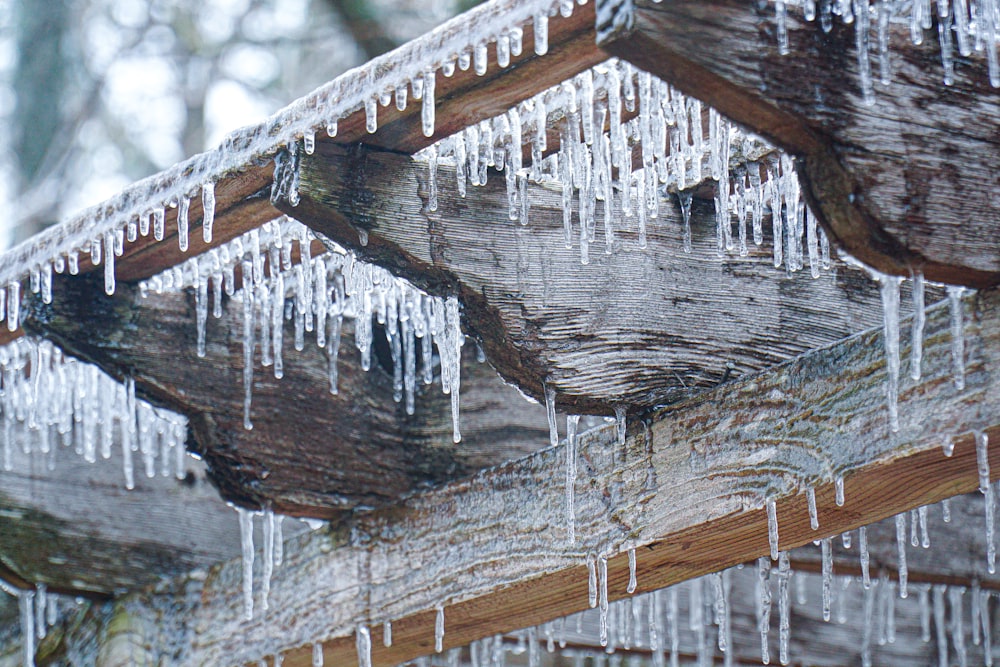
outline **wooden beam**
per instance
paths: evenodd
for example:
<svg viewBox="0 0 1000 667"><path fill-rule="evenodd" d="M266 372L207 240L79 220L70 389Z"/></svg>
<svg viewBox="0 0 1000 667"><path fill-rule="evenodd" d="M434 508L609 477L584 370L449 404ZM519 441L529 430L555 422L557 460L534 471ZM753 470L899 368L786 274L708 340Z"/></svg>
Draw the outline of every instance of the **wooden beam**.
<svg viewBox="0 0 1000 667"><path fill-rule="evenodd" d="M677 2L599 0L598 44L604 49L664 79L767 138L798 158L798 170L806 197L830 235L852 255L884 272L907 276L921 270L929 279L978 287L1000 283L1000 252L995 242L995 180L987 168L999 159L993 120L1000 112L1000 93L989 84L984 57L963 58L953 86L943 85L937 39L929 34L921 47L910 44L907 26L894 23L891 28L892 83L888 86L876 85L874 105L864 104L860 89L854 25L837 23L828 35L815 23L806 23L797 9L788 11L789 56L779 54L773 4L723 0L684 0ZM876 69L875 28L872 20L872 69Z"/></svg>
<svg viewBox="0 0 1000 667"><path fill-rule="evenodd" d="M111 596L118 592L143 587L199 567L206 567L239 553L239 531L235 512L224 504L206 478L203 464L187 457L187 476L181 480L174 477L136 475L136 489L125 491L120 448L116 442L111 459L87 464L70 449L56 445L50 455L25 455L18 444L14 451L13 470L0 472L0 562L4 580L25 588L44 583L52 592L75 596ZM39 436L25 427L14 429L18 441Z"/></svg>
<svg viewBox="0 0 1000 667"><path fill-rule="evenodd" d="M568 412L610 414L610 404L658 405L710 388L727 379L761 369L878 324L882 317L876 287L862 272L834 260L833 269L815 280L804 272L792 277L773 267L767 243L745 258L716 256L714 215L709 202L694 201L691 222L693 252L684 253L682 216L676 199L661 199L659 218L650 222L647 249L638 248L635 220L617 219L612 254L606 254L603 239L591 248L589 265L581 265L577 238L572 249L565 248L560 194L544 186L530 186L530 222L526 227L509 220L503 176L494 173L485 187L469 187L465 199L458 195L453 168L440 166L437 179L439 210L427 211L428 169L407 157L383 152L322 147L301 161L300 205L285 210L326 236L436 294L459 294L464 308L466 330L478 338L494 366L509 381L537 399L543 399L542 381L557 389L557 405ZM367 246L358 244L358 228L368 231Z"/></svg>
<svg viewBox="0 0 1000 667"><path fill-rule="evenodd" d="M134 377L139 396L188 416L192 441L188 446L205 458L212 479L226 499L255 508L269 505L283 514L333 517L347 508L382 505L426 485L460 477L487 466L537 450L548 442L544 410L521 399L514 389L504 386L490 366L474 361L473 346L467 346L461 390L462 444L453 445L449 398L441 393L440 384L419 386L415 414L407 417L401 404L393 402L392 363L379 330L371 372L361 370L350 320L345 322L339 357L339 394L329 395L328 354L311 340L300 353L286 343L283 379L275 379L272 368L261 368L259 346L255 359L252 411L253 431L243 428L242 304L225 300L222 319L209 318L206 330L206 358L197 358L194 297L187 293L140 296L137 288L123 284L114 297L105 297L95 279L81 277L56 280L51 306L36 298L26 302L27 325L81 359L95 363L115 378ZM288 323L285 341L294 337Z"/></svg>
<svg viewBox="0 0 1000 667"><path fill-rule="evenodd" d="M1000 362L1000 293L984 291L966 302L964 335L966 369L964 389L958 390L952 380L950 323L946 307L928 312L923 380L902 382L899 432L889 433L884 399L885 365L879 331L868 332L654 413L647 422L631 424L625 445L620 445L611 424L579 438L575 495L575 543L570 543L566 520L565 447L547 449L374 512L356 513L330 531L313 533L294 542L271 588L272 614L241 621L240 563L225 563L202 580L178 580L172 590L186 591L174 622L205 629L191 637L184 656L190 663L246 663L279 649L287 653L286 665L309 665L311 641L323 641L328 664L354 661L353 631L358 625L393 620L394 646L373 648L374 665L392 665L433 650L435 609L443 605L446 621L445 648L579 611L587 607L586 553L608 554L609 598L623 599L628 575L626 547L637 549L639 591L649 591L769 553L765 498L775 498L780 548L788 549L977 488L976 455L969 438L959 439L952 457L941 454L943 438L983 428L993 439L1000 437L1000 386L990 369ZM803 489L811 484L816 490L821 531L811 531ZM833 479L845 479L846 504L836 506ZM1000 448L988 451L993 478L1000 476ZM156 598L147 592L133 597L139 614ZM167 635L166 619L153 614Z"/></svg>

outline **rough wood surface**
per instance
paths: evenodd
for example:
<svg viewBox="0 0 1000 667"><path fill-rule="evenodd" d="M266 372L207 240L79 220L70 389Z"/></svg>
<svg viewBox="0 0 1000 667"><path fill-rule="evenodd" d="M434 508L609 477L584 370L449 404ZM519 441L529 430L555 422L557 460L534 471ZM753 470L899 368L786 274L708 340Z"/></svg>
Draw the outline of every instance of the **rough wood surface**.
<svg viewBox="0 0 1000 667"><path fill-rule="evenodd" d="M87 464L70 449L55 447L53 456L16 452L12 471L0 471L0 577L19 585L46 584L51 590L70 595L108 595L145 586L199 567L206 567L239 553L239 533L235 511L225 506L206 478L203 465L188 457L186 479L136 474L136 489L125 490L119 446L115 445L113 458ZM32 433L19 432L18 437L33 437Z"/></svg>
<svg viewBox="0 0 1000 667"><path fill-rule="evenodd" d="M830 34L823 33L818 22L805 23L799 9L789 9L788 30L791 54L779 55L773 4L728 0L624 3L602 0L597 10L620 18L619 29L601 34L601 47L664 79L766 137L799 158L798 167L806 195L829 233L853 255L885 272L904 275L920 270L933 280L979 287L1000 282L1000 253L995 243L996 179L987 168L999 158L994 121L1000 112L1000 93L989 85L984 55L961 59L954 86L944 86L937 36L929 30L922 46L911 45L907 26L893 24L891 34L892 84L875 84L875 105L864 105L860 89L854 26L836 21ZM872 69L877 74L875 19L872 23Z"/></svg>
<svg viewBox="0 0 1000 667"><path fill-rule="evenodd" d="M959 439L953 457L942 456L941 440L979 428L1000 438L1000 385L992 371L1000 360L1000 294L989 292L969 300L965 312L966 385L960 392L952 382L947 308L929 312L923 381L902 383L899 433L889 435L884 400L884 361L879 332L868 332L655 413L647 424L633 423L625 446L616 445L613 425L591 431L580 438L575 512L576 542L570 545L566 525L564 447L544 450L378 511L354 514L333 530L304 536L289 546L286 566L276 573L271 590L271 611L248 622L241 620L240 564L233 561L212 571L204 581L183 580L159 591L186 590L186 604L175 617L198 630L185 647L181 664L241 664L277 650L288 650L286 665L309 665L310 643L322 639L329 664L353 662L353 630L358 624L394 620L394 646L373 649L374 664L389 665L432 651L435 606L445 606L447 647L576 612L587 606L586 553L608 553L610 598L624 598L628 574L624 548L637 547L640 591L652 590L761 556L769 551L764 498L776 498L781 549L787 549L977 488L975 453L968 438ZM811 531L802 486L816 487L821 531ZM846 505L835 506L833 477L845 477ZM152 613L158 596L134 598L138 614ZM993 447L989 456L994 476L1000 476L1000 450ZM155 612L160 628L168 619Z"/></svg>
<svg viewBox="0 0 1000 667"><path fill-rule="evenodd" d="M250 432L243 429L242 340L242 305L226 300L223 319L208 318L205 359L196 357L194 300L192 294L152 294L143 300L135 289L123 285L114 297L105 297L90 278L56 280L53 303L46 307L38 298L27 303L28 326L49 338L74 355L97 364L115 377L133 376L140 396L188 416L191 436L189 448L203 456L212 479L227 500L254 507L269 505L284 514L329 517L352 507L382 505L416 489L471 473L475 470L537 450L548 443L544 410L523 400L513 388L505 387L490 366L476 362L468 345L462 381L463 443L453 446L449 400L437 385L421 386L412 418L392 398L392 364L385 349L369 373L362 372L349 321L345 323L339 362L339 395L328 393L327 354L310 341L301 353L293 350L291 325L287 323L284 378L276 380L271 369L262 369L256 354Z"/></svg>
<svg viewBox="0 0 1000 667"><path fill-rule="evenodd" d="M878 324L882 320L876 287L862 272L835 261L834 269L813 280L805 271L790 277L772 266L768 242L745 258L716 256L714 214L709 203L695 201L691 220L693 253L683 252L683 223L676 199L663 199L660 217L650 223L647 249L637 247L635 220L619 220L612 254L606 254L603 240L591 247L589 266L581 264L578 247L565 248L560 193L538 186L530 187L530 222L526 227L509 220L503 175L492 173L487 187L469 187L465 198L458 197L453 168L440 166L437 181L440 205L436 213L427 211L427 168L406 157L383 152L318 148L315 155L302 158L299 206L286 211L323 234L437 294L458 294L463 302L466 329L480 339L490 360L503 376L540 400L543 380L558 389L557 405L569 412L611 413L610 404L656 405L671 401L739 375L768 366ZM368 230L368 245L359 246L356 227Z"/></svg>

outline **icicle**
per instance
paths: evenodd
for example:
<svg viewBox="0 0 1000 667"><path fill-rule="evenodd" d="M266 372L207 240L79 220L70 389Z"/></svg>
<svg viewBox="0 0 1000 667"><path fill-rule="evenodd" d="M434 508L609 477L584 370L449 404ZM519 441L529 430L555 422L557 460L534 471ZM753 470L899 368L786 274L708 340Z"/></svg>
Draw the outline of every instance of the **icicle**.
<svg viewBox="0 0 1000 667"><path fill-rule="evenodd" d="M911 338L911 366L910 375L913 380L919 380L921 376L921 369L924 329L926 320L924 299L925 289L923 274L918 272L914 276L912 290L914 313L912 321Z"/></svg>
<svg viewBox="0 0 1000 667"><path fill-rule="evenodd" d="M369 628L362 624L357 626L356 631L356 648L358 656L358 663L359 667L372 667L371 648L371 640Z"/></svg>
<svg viewBox="0 0 1000 667"><path fill-rule="evenodd" d="M20 317L19 317L21 284L17 281L13 281L8 284L7 293L7 312L6 317L8 330L12 332L16 331L19 325Z"/></svg>
<svg viewBox="0 0 1000 667"><path fill-rule="evenodd" d="M757 609L758 627L761 643L761 662L766 665L770 662L768 639L772 598L771 594L770 581L771 562L766 556L757 559L758 574L757 587Z"/></svg>
<svg viewBox="0 0 1000 667"><path fill-rule="evenodd" d="M253 616L253 564L254 560L253 527L252 512L242 508L237 508L239 515L239 521L241 538L242 566L243 606L245 620L251 620Z"/></svg>
<svg viewBox="0 0 1000 667"><path fill-rule="evenodd" d="M434 69L429 68L424 70L423 81L423 89L421 119L422 119L422 129L424 136L429 137L433 136L435 129L435 84L436 74Z"/></svg>
<svg viewBox="0 0 1000 667"><path fill-rule="evenodd" d="M882 300L884 320L884 341L887 364L887 390L890 430L895 433L899 430L898 401L899 357L899 289L901 278L894 276L878 275Z"/></svg>
<svg viewBox="0 0 1000 667"><path fill-rule="evenodd" d="M575 544L575 488L577 471L576 454L577 427L580 419L579 415L569 415L567 419L566 456L566 473L565 506L568 534L568 540L570 544Z"/></svg>
<svg viewBox="0 0 1000 667"><path fill-rule="evenodd" d="M900 592L900 598L907 598L907 575L906 548L906 519L905 514L901 513L896 515L895 520L897 548L897 562Z"/></svg>
<svg viewBox="0 0 1000 667"><path fill-rule="evenodd" d="M980 616L979 620L981 624L985 665L991 667L993 663L992 656L992 633L991 622L990 599L991 593L985 590L980 592L982 598L979 606ZM976 619L971 619L974 624Z"/></svg>
<svg viewBox="0 0 1000 667"><path fill-rule="evenodd" d="M196 329L197 333L196 342L196 353L199 358L204 358L206 354L206 327L208 312L208 283L209 277L207 272L203 272L199 269L199 265L195 262L196 284L195 298L196 310Z"/></svg>
<svg viewBox="0 0 1000 667"><path fill-rule="evenodd" d="M984 510L986 526L987 562L989 574L995 573L996 567L995 508L994 491L990 479L990 470L988 456L988 435L984 432L978 432L974 434L976 445L977 462L979 478L979 490L984 496Z"/></svg>
<svg viewBox="0 0 1000 667"><path fill-rule="evenodd" d="M970 625L972 632L972 639L973 645L979 646L981 642L980 629L980 625L979 621L980 615L981 592L979 583L977 579L973 578L970 591L971 603Z"/></svg>
<svg viewBox="0 0 1000 667"><path fill-rule="evenodd" d="M822 566L822 610L823 620L829 622L831 617L832 599L833 567L832 545L831 538L823 538L821 542Z"/></svg>
<svg viewBox="0 0 1000 667"><path fill-rule="evenodd" d="M766 508L768 524L768 536L770 548L770 556L772 560L777 560L779 555L778 548L778 527L776 513L776 505L773 499L766 500Z"/></svg>
<svg viewBox="0 0 1000 667"><path fill-rule="evenodd" d="M245 259L242 263L244 285L243 290L243 325L242 340L243 348L244 418L244 428L251 431L253 427L250 418L250 411L252 395L253 375L253 354L254 348L253 323L253 282L252 278L253 270L251 261Z"/></svg>
<svg viewBox="0 0 1000 667"><path fill-rule="evenodd" d="M842 476L838 476L835 480L835 502L836 506L840 507L844 506L845 502L844 479Z"/></svg>
<svg viewBox="0 0 1000 667"><path fill-rule="evenodd" d="M35 592L34 607L35 617L34 621L35 629L35 634L37 639L44 639L47 633L46 616L46 609L48 600L47 587L44 583L37 583Z"/></svg>
<svg viewBox="0 0 1000 667"><path fill-rule="evenodd" d="M22 643L23 667L34 667L35 663L35 644L34 611L34 602L35 594L30 591L21 591L18 595L18 600L22 638Z"/></svg>
<svg viewBox="0 0 1000 667"><path fill-rule="evenodd" d="M862 575L863 588L867 590L871 587L870 571L869 567L870 559L867 538L867 527L863 526L859 528L859 556Z"/></svg>
<svg viewBox="0 0 1000 667"><path fill-rule="evenodd" d="M846 531L841 534L842 545L844 549L850 549L852 545L852 536L850 531Z"/></svg>
<svg viewBox="0 0 1000 667"><path fill-rule="evenodd" d="M626 591L630 594L634 593L637 587L636 566L636 553L634 548L630 548L628 551L629 573L629 580Z"/></svg>
<svg viewBox="0 0 1000 667"><path fill-rule="evenodd" d="M789 661L788 653L790 634L790 613L791 609L788 584L791 574L789 559L787 552L781 552L778 561L779 605L779 660L782 665L787 665Z"/></svg>
<svg viewBox="0 0 1000 667"><path fill-rule="evenodd" d="M925 549L930 548L930 540L927 520L928 516L928 511L926 506L922 506L917 510L918 514L918 522L921 535L920 546Z"/></svg>
<svg viewBox="0 0 1000 667"><path fill-rule="evenodd" d="M607 575L607 560L606 556L602 555L598 557L598 583L599 595L600 617L600 642L601 646L608 646L608 606Z"/></svg>
<svg viewBox="0 0 1000 667"><path fill-rule="evenodd" d="M944 598L945 586L941 585L934 585L933 590L933 611L937 643L939 654L939 663L940 667L948 667L948 646L945 622L945 617Z"/></svg>
<svg viewBox="0 0 1000 667"><path fill-rule="evenodd" d="M443 606L436 606L435 635L435 653L441 653L443 649L443 641L445 628L444 621L444 611Z"/></svg>
<svg viewBox="0 0 1000 667"><path fill-rule="evenodd" d="M377 100L373 97L372 97L365 100L364 106L365 108L366 124L366 129L368 133L375 133L377 130Z"/></svg>
<svg viewBox="0 0 1000 667"><path fill-rule="evenodd" d="M785 0L775 0L777 32L779 51L780 55L788 55L790 51L787 28L787 12Z"/></svg>
<svg viewBox="0 0 1000 667"><path fill-rule="evenodd" d="M312 644L312 667L324 667L324 658L322 645L319 641Z"/></svg>
<svg viewBox="0 0 1000 667"><path fill-rule="evenodd" d="M557 447L559 440L556 419L555 401L556 395L554 387L547 383L543 383L543 390L548 421L550 440L550 446Z"/></svg>
<svg viewBox="0 0 1000 667"><path fill-rule="evenodd" d="M586 563L588 570L588 603L590 608L596 608L598 600L597 569L597 560L596 555L591 552L587 554Z"/></svg>
<svg viewBox="0 0 1000 667"><path fill-rule="evenodd" d="M684 226L683 237L683 248L686 253L691 253L692 249L690 220L691 218L691 206L693 195L691 192L686 192L682 191L677 193L681 209Z"/></svg>
<svg viewBox="0 0 1000 667"><path fill-rule="evenodd" d="M188 250L189 242L188 232L189 224L189 213L190 201L188 197L182 196L179 202L177 217L178 243L179 248L183 253Z"/></svg>
<svg viewBox="0 0 1000 667"><path fill-rule="evenodd" d="M113 295L116 287L115 280L115 255L113 247L114 243L114 233L107 230L104 234L105 257L104 266L104 271L105 293L109 295Z"/></svg>
<svg viewBox="0 0 1000 667"><path fill-rule="evenodd" d="M548 15L544 11L535 15L533 24L534 28L534 47L536 55L545 55L548 50Z"/></svg>
<svg viewBox="0 0 1000 667"><path fill-rule="evenodd" d="M818 530L819 526L816 502L815 491L811 486L806 490L807 496L807 503L810 520L810 525L812 530Z"/></svg>
<svg viewBox="0 0 1000 667"><path fill-rule="evenodd" d="M264 509L263 524L263 546L264 556L262 580L262 607L265 611L269 609L269 597L271 581L274 567L274 546L275 542L274 529L274 515L271 508Z"/></svg>
<svg viewBox="0 0 1000 667"><path fill-rule="evenodd" d="M965 389L964 368L964 329L961 297L964 289L959 286L946 286L950 304L951 348L953 362L954 382L957 389L961 390Z"/></svg>
<svg viewBox="0 0 1000 667"><path fill-rule="evenodd" d="M216 202L213 182L205 182L202 186L203 222L203 238L206 243L211 243L213 239L213 228ZM312 151L307 149L306 153L311 154Z"/></svg>
<svg viewBox="0 0 1000 667"><path fill-rule="evenodd" d="M950 503L950 499L945 499L941 501L942 515L942 521L945 523L951 523Z"/></svg>
<svg viewBox="0 0 1000 667"><path fill-rule="evenodd" d="M951 610L951 622L950 626L953 644L957 655L959 667L966 667L967 663L967 653L965 643L963 621L963 611L962 596L965 589L955 586L948 589L948 593Z"/></svg>
<svg viewBox="0 0 1000 667"><path fill-rule="evenodd" d="M854 12L857 17L855 28L856 37L855 41L858 63L858 70L863 104L871 107L875 102L869 53L870 29L870 17L869 0L854 0Z"/></svg>

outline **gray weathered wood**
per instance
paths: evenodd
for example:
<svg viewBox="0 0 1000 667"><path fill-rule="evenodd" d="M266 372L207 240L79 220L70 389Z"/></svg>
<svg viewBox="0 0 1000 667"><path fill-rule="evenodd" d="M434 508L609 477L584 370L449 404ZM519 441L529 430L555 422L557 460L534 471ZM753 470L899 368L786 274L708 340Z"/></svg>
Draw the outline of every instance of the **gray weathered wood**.
<svg viewBox="0 0 1000 667"><path fill-rule="evenodd" d="M391 362L374 363L371 372L362 372L349 320L345 324L339 363L339 395L329 395L327 354L310 341L301 353L293 350L291 324L285 335L285 377L275 380L272 369L261 369L257 349L251 417L254 427L249 433L243 426L242 343L242 305L226 300L223 319L209 318L206 331L207 355L203 360L196 356L194 298L188 293L140 296L137 289L122 285L115 297L104 296L93 279L68 278L56 281L54 302L48 307L35 298L25 307L31 318L24 325L50 338L74 355L97 364L114 377L133 376L139 396L189 416L192 449L205 458L211 478L226 499L255 508L267 505L284 514L328 517L357 506L379 506L421 487L466 475L481 468L537 450L548 443L544 410L525 401L500 381L488 365L476 363L468 345L462 387L463 443L453 446L449 398L441 393L440 384L420 387L415 416L407 417L402 405L393 402Z"/></svg>
<svg viewBox="0 0 1000 667"><path fill-rule="evenodd" d="M772 266L768 242L745 258L717 256L712 205L696 199L692 215L693 253L683 252L683 221L675 199L661 201L661 218L650 222L648 248L638 249L634 219L618 219L613 253L606 254L603 239L590 248L590 265L581 265L577 238L572 249L565 248L560 193L538 186L530 187L530 222L526 227L509 220L503 177L495 172L485 187L470 187L465 198L458 197L453 169L441 165L437 180L440 208L435 212L426 211L427 169L404 156L374 151L346 151L323 147L301 161L300 205L286 211L335 241L439 294L458 294L463 302L466 326L482 343L489 358L503 376L540 400L544 380L557 389L557 404L570 412L610 413L610 404L658 405L841 339L881 322L877 290L865 274L838 262L815 281L805 271L790 277ZM368 230L368 244L361 247L355 227Z"/></svg>
<svg viewBox="0 0 1000 667"><path fill-rule="evenodd" d="M357 513L331 531L308 534L288 545L287 566L278 571L271 590L271 612L248 622L241 620L240 563L224 564L203 580L180 580L158 592L181 606L176 617L197 630L184 650L181 664L244 663L276 650L288 650L289 665L308 664L311 642L323 639L328 661L340 664L354 659L353 630L358 624L394 620L393 648L374 647L375 665L390 665L432 650L435 606L446 607L446 647L579 611L587 606L586 553L608 553L610 598L624 598L627 573L626 547L637 547L640 592L655 589L768 553L764 499L776 498L781 548L788 549L972 489L977 485L975 454L968 438L959 439L952 458L941 455L942 438L984 427L992 437L1000 436L1000 387L991 371L999 361L1000 295L991 291L970 299L966 309L966 386L959 392L952 382L947 308L929 312L923 381L902 383L899 433L888 434L884 396L884 361L878 332L868 332L662 410L645 424L633 423L625 446L616 445L613 425L592 431L580 438L575 511L576 543L569 544L565 518L564 447L548 449L374 512ZM805 484L816 487L821 531L811 531L801 490ZM159 598L156 594L134 598L138 614L150 613ZM833 477L845 477L846 505L835 506ZM991 470L1000 472L1000 450L990 450ZM161 630L166 619L154 614Z"/></svg>
<svg viewBox="0 0 1000 667"><path fill-rule="evenodd" d="M874 106L862 102L855 46L855 26L837 22L829 34L823 33L818 22L805 23L799 10L788 11L790 55L779 55L773 4L723 0L658 3L647 0L626 3L602 0L597 10L620 18L620 28L600 34L601 47L668 81L771 140L798 158L798 169L806 196L832 237L856 257L885 272L906 275L918 270L934 280L980 287L1000 282L1000 253L995 243L996 185L988 167L999 159L993 121L1000 113L1000 93L989 85L984 55L962 60L953 86L944 86L936 33L929 32L922 46L910 44L907 26L894 24L891 31L892 84L876 86ZM872 69L877 73L875 24L872 18Z"/></svg>

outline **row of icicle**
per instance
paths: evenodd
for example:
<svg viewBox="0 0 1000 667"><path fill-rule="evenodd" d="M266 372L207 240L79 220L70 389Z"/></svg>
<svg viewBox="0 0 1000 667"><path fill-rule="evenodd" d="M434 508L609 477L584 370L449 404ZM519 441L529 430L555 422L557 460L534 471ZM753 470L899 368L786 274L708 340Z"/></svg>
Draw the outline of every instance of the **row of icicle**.
<svg viewBox="0 0 1000 667"><path fill-rule="evenodd" d="M210 304L213 317L222 317L224 294L243 304L244 390L244 427L252 430L251 407L255 350L259 345L261 365L272 368L276 379L283 376L284 321L293 320L295 350L304 350L306 333L313 332L317 346L327 350L330 394L338 394L338 362L343 318L353 319L355 340L364 370L370 369L374 320L383 325L393 362L394 400L404 403L407 414L414 413L417 383L433 383L436 347L443 391L451 396L454 442L460 442L459 411L461 349L464 344L457 299L430 296L378 266L357 260L353 254L335 250L313 257L311 249L316 238L310 230L292 219L280 218L140 284L142 294L193 289L195 294L198 356L206 355L206 329ZM423 375L418 378L418 355Z"/></svg>
<svg viewBox="0 0 1000 667"><path fill-rule="evenodd" d="M470 664L483 667L504 666L507 653L528 655L528 667L540 666L543 645L551 654L558 646L566 657L600 661L619 650L651 650L653 665L678 665L684 654L694 653L698 665L713 665L718 649L725 665L733 664L734 654L730 596L733 579L744 565L686 581L668 588L611 602L608 593L607 556L587 556L589 605L592 609L517 632L480 639L467 647L444 651L445 607L436 606L435 653L444 655L446 664ZM859 578L834 574L833 537L816 541L821 549L820 612L823 621L846 624L851 613L846 603L848 590L854 585L862 589L861 609L854 611L863 619L860 649L863 665L869 667L875 647L896 642L896 597L916 600L920 616L920 638L925 643L936 640L940 666L948 665L952 656L963 667L968 661L967 642L984 647L985 665L992 665L992 629L991 600L996 594L973 581L970 587L907 582L904 543L930 548L926 506L896 516L900 553L894 579L882 568L872 577L866 527L847 532L839 536L845 550L857 545L862 574ZM778 552L776 570L767 556L756 560L755 608L762 664L772 663L770 636L773 615L778 615L778 662L783 665L791 662L792 604L807 605L806 583L815 576L792 569L789 552ZM371 666L372 634L367 625L359 625L356 633L359 667ZM631 595L637 590L635 550L628 550L630 575L625 592ZM390 621L382 623L383 646L392 646L392 625ZM323 665L322 644L314 644L314 666ZM417 665L440 664L429 656L406 663ZM952 521L947 501L939 506L946 522ZM679 611L687 607L687 623L682 620ZM714 626L714 639L707 633Z"/></svg>
<svg viewBox="0 0 1000 667"><path fill-rule="evenodd" d="M49 341L24 337L0 348L0 428L2 432L2 462L4 471L12 470L17 446L25 456L36 453L43 457L50 469L54 468L59 450L68 449L88 463L112 457L112 446L120 442L126 489L135 486L135 456L140 457L140 464L147 477L175 475L178 479L185 476L185 443L187 435L187 420L183 416L157 408L136 397L134 381L130 378L123 384L108 376L96 366L69 357Z"/></svg>
<svg viewBox="0 0 1000 667"><path fill-rule="evenodd" d="M690 212L693 188L710 178L717 181L715 199L718 256L733 252L748 256L750 239L759 247L764 241L764 215L771 211L774 266L785 264L789 273L801 269L807 256L813 277L831 264L828 239L803 201L791 159L735 125L713 109L679 92L667 83L623 61L612 59L530 98L501 115L476 123L415 155L429 167L428 210L435 211L439 205L437 176L439 163L454 166L459 196L466 196L467 185L485 186L490 168L504 171L509 218L527 224L530 217L529 183L553 183L561 188L565 245L579 244L581 263L590 263L590 246L597 241L597 219L602 218L605 253L612 253L617 237L633 219L638 248L646 248L648 225L659 216L662 191L676 191L682 214L684 251L691 252ZM548 135L550 128L559 134L558 151L550 151ZM522 153L530 152L530 162L525 166Z"/></svg>
<svg viewBox="0 0 1000 667"><path fill-rule="evenodd" d="M943 83L951 86L955 80L955 65L958 58L967 58L976 53L985 53L989 82L992 87L1000 87L1000 64L997 53L997 43L1000 32L1000 3L995 0L898 0L772 0L775 6L778 46L782 54L790 53L788 30L788 6L801 7L803 18L809 22L818 21L822 30L828 34L833 28L834 17L838 15L844 24L854 24L857 67L862 99L865 104L872 105L876 100L872 60L877 64L879 84L889 86L893 77L892 55L890 45L891 25L895 23L909 25L911 44L922 45L928 31L936 28L941 57ZM876 38L872 44L873 27Z"/></svg>

